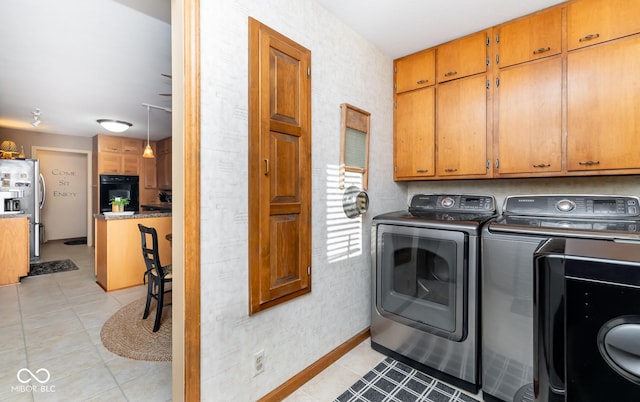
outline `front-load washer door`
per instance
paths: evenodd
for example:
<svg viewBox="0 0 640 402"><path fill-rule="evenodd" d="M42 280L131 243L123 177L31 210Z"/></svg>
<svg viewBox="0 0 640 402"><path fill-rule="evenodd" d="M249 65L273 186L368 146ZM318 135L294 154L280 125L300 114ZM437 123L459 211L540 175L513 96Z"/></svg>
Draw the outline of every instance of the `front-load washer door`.
<svg viewBox="0 0 640 402"><path fill-rule="evenodd" d="M451 340L458 341L464 340L467 334L466 315L466 286L468 237L466 233L452 230L441 230L381 224L378 228L376 251L376 294L375 306L380 314L390 319Z"/></svg>

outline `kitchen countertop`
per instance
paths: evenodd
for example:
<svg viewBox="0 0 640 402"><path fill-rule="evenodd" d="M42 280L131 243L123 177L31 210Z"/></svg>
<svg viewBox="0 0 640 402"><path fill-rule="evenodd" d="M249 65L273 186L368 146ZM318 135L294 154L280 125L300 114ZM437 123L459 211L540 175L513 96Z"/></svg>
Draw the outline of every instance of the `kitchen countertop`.
<svg viewBox="0 0 640 402"><path fill-rule="evenodd" d="M171 217L173 213L164 211L143 211L141 212L137 212L132 214L122 215L113 215L95 214L93 215L95 219L108 220L133 219L147 218L166 217Z"/></svg>
<svg viewBox="0 0 640 402"><path fill-rule="evenodd" d="M23 212L25 211L21 211L18 213L6 213L0 212L0 219L9 218L21 218L25 217L30 219L31 218L31 214L27 214Z"/></svg>

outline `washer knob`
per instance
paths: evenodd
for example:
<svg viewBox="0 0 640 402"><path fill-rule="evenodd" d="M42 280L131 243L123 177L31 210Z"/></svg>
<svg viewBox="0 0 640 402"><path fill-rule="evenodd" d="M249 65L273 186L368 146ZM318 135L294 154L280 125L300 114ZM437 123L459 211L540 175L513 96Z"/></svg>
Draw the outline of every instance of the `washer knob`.
<svg viewBox="0 0 640 402"><path fill-rule="evenodd" d="M454 199L453 199L449 197L442 198L441 205L446 208L450 208L454 206L455 202Z"/></svg>
<svg viewBox="0 0 640 402"><path fill-rule="evenodd" d="M568 212L574 209L576 205L573 201L564 199L557 202L556 207L559 211L564 212Z"/></svg>

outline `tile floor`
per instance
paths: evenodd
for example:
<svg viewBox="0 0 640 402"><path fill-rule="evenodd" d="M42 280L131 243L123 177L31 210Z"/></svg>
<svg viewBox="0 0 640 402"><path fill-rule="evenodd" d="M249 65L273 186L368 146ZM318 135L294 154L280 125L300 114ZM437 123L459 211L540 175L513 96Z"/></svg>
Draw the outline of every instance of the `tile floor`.
<svg viewBox="0 0 640 402"><path fill-rule="evenodd" d="M171 401L171 363L135 361L117 356L103 347L100 338L100 330L104 322L121 307L145 295L143 286L106 293L95 283L93 248L85 245L64 245L62 241L51 241L42 245L40 262L70 258L80 270L24 278L20 284L0 287L0 384L0 401L131 401ZM315 377L287 398L285 402L331 402L386 357L370 348L369 338L324 371ZM17 371L25 367L35 373L43 367L50 372L50 380L28 393L17 379Z"/></svg>
<svg viewBox="0 0 640 402"><path fill-rule="evenodd" d="M70 258L80 270L24 278L20 284L0 287L0 401L167 401L171 400L171 363L138 361L122 358L110 352L101 345L100 332L103 323L121 307L145 295L144 286L106 293L95 283L93 248L85 245L64 245L62 241L51 241L42 245L40 262ZM40 385L33 380L24 386L17 379L17 372L23 368L27 368L35 373L42 367L50 372L50 380ZM37 374L42 380L45 373L41 371ZM23 372L23 379L28 378L27 372ZM33 383L38 385L26 388Z"/></svg>
<svg viewBox="0 0 640 402"><path fill-rule="evenodd" d="M284 402L328 402L333 401L364 375L386 358L386 356L372 349L370 345L370 339L367 339L333 364L301 387L295 392L285 399ZM477 395L461 390L461 392L482 401L481 394Z"/></svg>

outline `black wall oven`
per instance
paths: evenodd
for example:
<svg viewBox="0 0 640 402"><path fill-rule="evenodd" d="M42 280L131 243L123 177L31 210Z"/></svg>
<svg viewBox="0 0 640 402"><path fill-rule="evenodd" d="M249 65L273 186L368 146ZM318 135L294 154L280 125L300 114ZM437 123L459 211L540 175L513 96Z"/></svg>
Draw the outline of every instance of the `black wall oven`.
<svg viewBox="0 0 640 402"><path fill-rule="evenodd" d="M415 195L409 210L390 213L374 217L372 231L372 305L371 340L373 348L443 380L475 393L479 388L478 288L479 234L481 224L495 214L493 196Z"/></svg>
<svg viewBox="0 0 640 402"><path fill-rule="evenodd" d="M130 202L129 204L125 206L125 211L133 211L138 212L139 208L139 176L111 175L104 175L100 175L100 212L110 212L112 208L109 201L115 197L120 197L129 198Z"/></svg>

